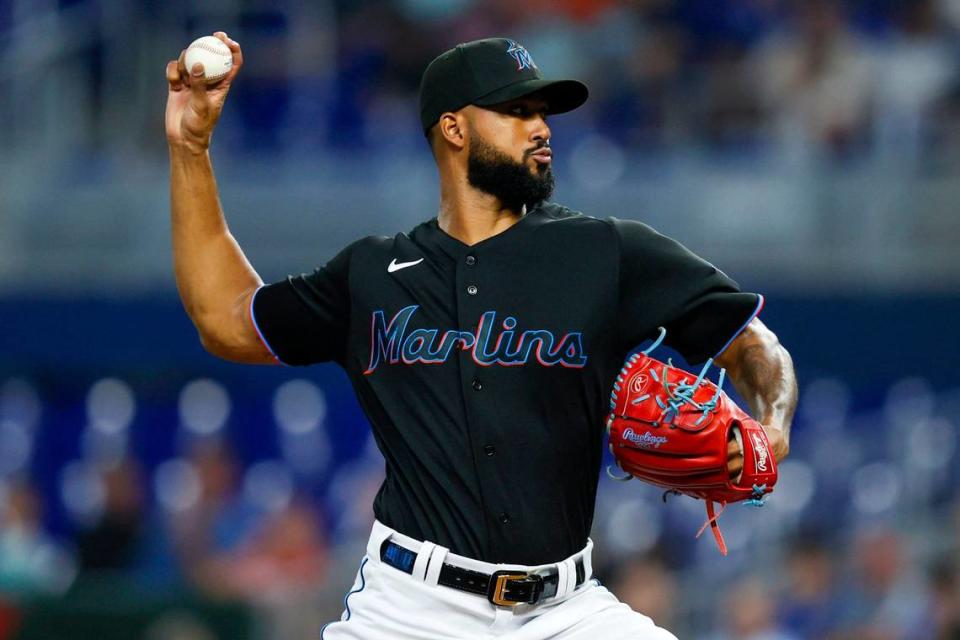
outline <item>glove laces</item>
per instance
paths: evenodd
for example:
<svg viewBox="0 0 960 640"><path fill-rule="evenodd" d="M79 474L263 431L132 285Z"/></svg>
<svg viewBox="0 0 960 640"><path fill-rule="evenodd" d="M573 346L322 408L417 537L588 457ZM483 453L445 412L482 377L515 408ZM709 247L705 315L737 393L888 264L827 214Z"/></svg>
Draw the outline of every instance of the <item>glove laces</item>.
<svg viewBox="0 0 960 640"><path fill-rule="evenodd" d="M666 402L659 395L654 399L662 411L661 422L670 423L676 416L684 405L688 405L701 412L700 417L695 421L694 425L700 425L710 413L716 410L721 390L725 377L725 369L721 367L715 394L711 399L703 402L698 402L693 399L695 392L704 382L706 374L713 362L712 357L705 362L696 380L692 383L679 382L671 384L668 379L668 371L673 366L671 358L663 367L658 377L655 369L651 369L651 375L656 381L660 382L665 394ZM650 396L641 396L631 401L633 405L638 404Z"/></svg>
<svg viewBox="0 0 960 640"><path fill-rule="evenodd" d="M726 556L728 552L727 546L724 540L717 521L727 506L727 502L722 502L720 511L714 512L714 501L706 500L706 507L708 519L701 527L695 537L699 538L709 525L722 555ZM753 493L749 499L744 502L744 506L749 506L758 508L764 506L764 501L766 484L760 485L754 484L752 488Z"/></svg>
<svg viewBox="0 0 960 640"><path fill-rule="evenodd" d="M658 377L656 369L650 369L651 376L657 381L661 383L666 400L658 396L654 399L663 412L660 422L670 423L684 405L688 405L701 412L701 416L696 420L695 425L699 425L716 409L723 383L725 379L725 369L721 368L714 396L709 400L702 402L698 402L693 399L694 394L704 381L707 373L713 362L713 357L705 362L696 379L693 383L670 383L668 379L669 368L674 367L670 358L662 368ZM659 327L659 334L652 344L640 353L647 356L662 344L666 334L665 327ZM632 399L631 404L638 404L650 398L650 393ZM636 361L637 355L628 360L628 365L632 365ZM622 371L617 380L622 382ZM620 386L615 385L618 391Z"/></svg>

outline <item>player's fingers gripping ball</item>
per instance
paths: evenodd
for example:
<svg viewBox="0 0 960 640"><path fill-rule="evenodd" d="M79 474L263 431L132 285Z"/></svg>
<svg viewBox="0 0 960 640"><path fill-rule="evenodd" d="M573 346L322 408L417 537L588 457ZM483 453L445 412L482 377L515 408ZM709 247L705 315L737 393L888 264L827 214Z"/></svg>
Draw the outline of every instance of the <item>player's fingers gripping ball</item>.
<svg viewBox="0 0 960 640"><path fill-rule="evenodd" d="M611 397L611 410L607 422L610 449L619 467L629 475L613 478L623 480L635 477L674 492L706 500L708 519L698 535L710 524L721 551L725 556L727 549L716 522L719 512L714 513L714 503L726 504L746 500L749 505L760 506L777 481L776 462L763 427L733 402L719 386L705 377L712 360L696 375L650 357L649 353L660 344L665 334L664 329L651 348L628 358L616 380ZM735 438L743 455L743 469L736 478L731 478L728 469L728 442ZM721 369L718 383L722 385L725 371Z"/></svg>
<svg viewBox="0 0 960 640"><path fill-rule="evenodd" d="M233 66L233 57L230 48L218 38L213 36L204 36L193 41L184 52L184 65L188 73L192 72L194 66L198 63L202 64L204 72L204 80L207 85L211 85L217 83L228 75Z"/></svg>

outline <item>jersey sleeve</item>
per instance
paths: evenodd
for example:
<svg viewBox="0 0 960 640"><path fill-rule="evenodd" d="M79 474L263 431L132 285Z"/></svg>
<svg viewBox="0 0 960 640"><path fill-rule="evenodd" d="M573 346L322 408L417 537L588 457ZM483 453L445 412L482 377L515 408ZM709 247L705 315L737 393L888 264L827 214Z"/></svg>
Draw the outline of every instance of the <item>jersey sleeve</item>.
<svg viewBox="0 0 960 640"><path fill-rule="evenodd" d="M313 273L288 277L284 280L261 287L254 295L251 304L251 314L255 328L264 344L280 363L288 365L305 365L328 361L342 362L345 356L350 316L349 271L353 244Z"/></svg>
<svg viewBox="0 0 960 640"><path fill-rule="evenodd" d="M741 292L737 284L724 273L677 242L636 221L610 219L618 236L620 254L619 275L619 332L625 349L632 349L647 338L655 337L657 328L663 326L667 331L665 343L676 350L691 364L699 363L722 352L759 312L763 304L763 297L757 294Z"/></svg>

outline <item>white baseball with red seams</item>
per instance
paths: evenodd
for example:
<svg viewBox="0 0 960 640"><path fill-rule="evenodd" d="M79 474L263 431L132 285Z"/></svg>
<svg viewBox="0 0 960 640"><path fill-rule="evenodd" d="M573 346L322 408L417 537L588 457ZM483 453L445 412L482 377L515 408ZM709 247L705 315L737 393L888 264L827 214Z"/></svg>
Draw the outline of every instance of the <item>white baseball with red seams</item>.
<svg viewBox="0 0 960 640"><path fill-rule="evenodd" d="M213 84L224 78L232 68L233 61L232 52L226 44L214 36L204 36L193 41L186 50L184 58L185 67L189 73L197 62L203 65L206 84Z"/></svg>

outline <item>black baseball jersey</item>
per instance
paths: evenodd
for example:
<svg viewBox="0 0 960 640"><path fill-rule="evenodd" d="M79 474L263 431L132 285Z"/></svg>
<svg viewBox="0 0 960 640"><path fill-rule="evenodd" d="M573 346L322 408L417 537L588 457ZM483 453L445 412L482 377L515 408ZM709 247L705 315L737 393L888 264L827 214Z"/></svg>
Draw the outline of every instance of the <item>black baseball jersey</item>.
<svg viewBox="0 0 960 640"><path fill-rule="evenodd" d="M394 237L369 237L353 243L317 271L260 288L251 304L254 321L266 345L282 364L301 365L334 360L346 370L386 461L386 478L375 500L374 513L381 522L409 536L443 545L453 552L489 562L536 564L555 562L583 548L591 528L605 436L604 424L612 383L627 354L664 325L668 343L693 364L719 353L761 308L762 296L741 292L730 278L674 241L638 222L590 217L546 202L502 233L469 247L444 232L433 219Z"/></svg>

